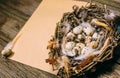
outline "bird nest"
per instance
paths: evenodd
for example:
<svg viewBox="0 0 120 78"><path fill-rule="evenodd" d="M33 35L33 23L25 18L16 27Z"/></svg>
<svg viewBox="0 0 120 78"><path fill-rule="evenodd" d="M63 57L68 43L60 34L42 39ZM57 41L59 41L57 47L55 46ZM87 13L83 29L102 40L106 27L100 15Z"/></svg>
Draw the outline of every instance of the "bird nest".
<svg viewBox="0 0 120 78"><path fill-rule="evenodd" d="M93 3L88 4L90 5L82 6L80 9L78 6L74 5L73 7L73 11L71 12L64 13L62 19L58 22L56 27L55 34L50 40L48 45L47 48L48 49L50 50L48 59L46 59L46 62L52 65L53 69L54 70L58 70L58 77L63 78L69 78L73 75L81 75L87 71L93 68L97 63L105 61L111 59L113 55L113 51L114 49L118 44L119 38L118 25L116 21L120 18L111 11L106 8L106 5L99 6Z"/></svg>

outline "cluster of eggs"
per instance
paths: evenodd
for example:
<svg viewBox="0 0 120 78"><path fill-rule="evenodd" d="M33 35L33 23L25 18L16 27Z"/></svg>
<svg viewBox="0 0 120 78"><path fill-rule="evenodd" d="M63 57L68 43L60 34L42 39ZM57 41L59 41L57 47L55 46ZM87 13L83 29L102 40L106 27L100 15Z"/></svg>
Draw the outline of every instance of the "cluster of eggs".
<svg viewBox="0 0 120 78"><path fill-rule="evenodd" d="M101 29L103 28L98 27L98 30L100 31L97 31L96 27L91 25L91 24L87 22L84 22L75 27L70 30L66 35L65 39L65 43L62 44L62 50L63 54L68 55L66 56L74 57L76 61L77 60L82 60L86 58L89 54L95 52L99 53L98 51L101 45L101 41L102 41L105 35L104 33L106 32Z"/></svg>

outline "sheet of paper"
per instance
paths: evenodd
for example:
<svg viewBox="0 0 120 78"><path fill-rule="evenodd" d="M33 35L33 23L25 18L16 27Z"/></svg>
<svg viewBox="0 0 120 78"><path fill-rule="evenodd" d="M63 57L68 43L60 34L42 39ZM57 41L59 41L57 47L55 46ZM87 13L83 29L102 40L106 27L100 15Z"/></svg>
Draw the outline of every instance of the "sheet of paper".
<svg viewBox="0 0 120 78"><path fill-rule="evenodd" d="M53 72L51 65L50 65L44 61L48 58L48 54L49 50L46 49L48 42L51 36L52 35L53 35L55 31L56 23L59 22L62 17L63 13L72 11L72 7L73 5L77 5L81 6L86 4L86 2L79 1L67 0L43 0L42 2L36 10L31 17L24 26L18 34L17 36L20 36L18 35L22 34L15 45L13 49L13 50L15 53L13 57L11 59L15 60L20 62L31 66L34 67L38 68L51 73L56 74L56 72Z"/></svg>

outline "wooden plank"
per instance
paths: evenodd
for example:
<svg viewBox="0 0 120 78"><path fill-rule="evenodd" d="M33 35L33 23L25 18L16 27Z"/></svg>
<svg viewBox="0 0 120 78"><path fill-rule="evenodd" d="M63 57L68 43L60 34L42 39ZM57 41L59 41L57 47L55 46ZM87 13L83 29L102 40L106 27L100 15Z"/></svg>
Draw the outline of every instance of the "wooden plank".
<svg viewBox="0 0 120 78"><path fill-rule="evenodd" d="M50 74L44 71L31 67L27 65L25 65L15 61L7 59L4 59L0 57L0 78L56 78L56 76Z"/></svg>
<svg viewBox="0 0 120 78"><path fill-rule="evenodd" d="M41 1L42 0L27 0L17 1L11 0L7 0L7 2L3 0L0 0L0 11L1 9L0 14L0 18L1 16L0 21L0 39L4 39L2 43L1 41L0 44L2 47L0 47L1 49L8 43L4 44L4 40L6 43L6 41L8 42L13 39L25 23L32 14L37 7ZM3 43L4 45L4 46L2 45Z"/></svg>

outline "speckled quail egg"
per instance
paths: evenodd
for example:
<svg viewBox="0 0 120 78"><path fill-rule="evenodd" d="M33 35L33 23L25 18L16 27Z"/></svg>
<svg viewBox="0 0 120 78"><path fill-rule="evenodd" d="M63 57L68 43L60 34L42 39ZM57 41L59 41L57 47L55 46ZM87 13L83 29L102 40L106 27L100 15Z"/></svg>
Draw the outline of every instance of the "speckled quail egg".
<svg viewBox="0 0 120 78"><path fill-rule="evenodd" d="M83 30L86 34L87 35L92 35L95 29L95 28L91 26L88 22L85 22L81 24L83 26Z"/></svg>
<svg viewBox="0 0 120 78"><path fill-rule="evenodd" d="M81 49L85 47L85 44L81 43L78 43L77 42L76 47L80 47Z"/></svg>
<svg viewBox="0 0 120 78"><path fill-rule="evenodd" d="M69 32L66 37L69 39L73 40L75 36L75 34L71 32Z"/></svg>
<svg viewBox="0 0 120 78"><path fill-rule="evenodd" d="M85 44L89 44L91 42L92 38L91 36L86 36L85 40Z"/></svg>
<svg viewBox="0 0 120 78"><path fill-rule="evenodd" d="M92 39L93 39L97 40L98 36L99 36L97 32L95 32L92 37Z"/></svg>
<svg viewBox="0 0 120 78"><path fill-rule="evenodd" d="M96 41L92 41L91 43L90 41L90 46L94 49L96 49L98 47L99 43Z"/></svg>
<svg viewBox="0 0 120 78"><path fill-rule="evenodd" d="M82 32L83 28L83 27L79 25L80 26L78 26L73 29L73 33L76 34L80 34Z"/></svg>
<svg viewBox="0 0 120 78"><path fill-rule="evenodd" d="M81 41L83 39L84 39L83 35L79 34L77 37L77 39Z"/></svg>
<svg viewBox="0 0 120 78"><path fill-rule="evenodd" d="M65 45L66 50L72 50L75 45L75 42L71 41L72 42L67 42Z"/></svg>
<svg viewBox="0 0 120 78"><path fill-rule="evenodd" d="M76 48L75 46L72 50L72 52L78 55L82 54L81 53L81 47L76 46Z"/></svg>

